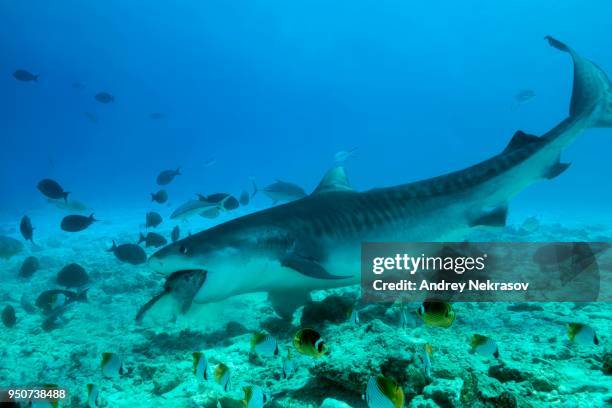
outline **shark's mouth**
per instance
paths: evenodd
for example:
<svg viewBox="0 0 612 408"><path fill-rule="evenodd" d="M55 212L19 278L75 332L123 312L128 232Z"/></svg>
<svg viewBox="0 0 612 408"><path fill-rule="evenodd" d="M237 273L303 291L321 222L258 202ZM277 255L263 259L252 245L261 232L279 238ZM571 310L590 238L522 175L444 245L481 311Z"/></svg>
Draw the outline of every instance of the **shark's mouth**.
<svg viewBox="0 0 612 408"><path fill-rule="evenodd" d="M172 273L167 278L162 291L156 295L140 308L136 317L136 322L141 322L146 312L161 299L168 296L172 297L176 302L179 307L179 312L183 314L188 310L195 296L205 283L208 275L208 271L201 269L188 269L184 270L179 270Z"/></svg>

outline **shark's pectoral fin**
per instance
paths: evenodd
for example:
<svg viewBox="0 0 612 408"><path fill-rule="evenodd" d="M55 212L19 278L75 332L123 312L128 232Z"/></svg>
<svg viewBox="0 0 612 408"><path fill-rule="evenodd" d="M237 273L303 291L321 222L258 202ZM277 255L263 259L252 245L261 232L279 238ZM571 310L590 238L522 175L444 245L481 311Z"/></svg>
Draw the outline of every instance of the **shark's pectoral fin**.
<svg viewBox="0 0 612 408"><path fill-rule="evenodd" d="M545 179L552 179L558 176L568 169L571 164L572 163L563 163L558 160L557 162L548 169L544 175Z"/></svg>
<svg viewBox="0 0 612 408"><path fill-rule="evenodd" d="M317 279L345 279L350 277L348 276L340 276L331 274L320 264L316 260L294 252L288 254L285 258L281 260L281 265L294 270L306 276Z"/></svg>
<svg viewBox="0 0 612 408"><path fill-rule="evenodd" d="M278 315L280 317L284 319L291 319L294 313L297 309L311 300L310 291L295 291L274 292L268 292L268 298L274 310Z"/></svg>
<svg viewBox="0 0 612 408"><path fill-rule="evenodd" d="M506 224L508 209L507 205L503 205L495 208L489 211L484 212L479 214L472 218L469 224L471 227L478 226L504 227Z"/></svg>

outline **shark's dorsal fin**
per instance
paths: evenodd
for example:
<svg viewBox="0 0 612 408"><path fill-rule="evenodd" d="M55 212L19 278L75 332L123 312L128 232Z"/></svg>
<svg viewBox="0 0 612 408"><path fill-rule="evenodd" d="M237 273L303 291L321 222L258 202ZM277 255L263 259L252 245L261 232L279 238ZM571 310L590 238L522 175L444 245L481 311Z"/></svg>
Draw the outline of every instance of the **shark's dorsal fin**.
<svg viewBox="0 0 612 408"><path fill-rule="evenodd" d="M312 195L314 195L331 192L344 191L353 191L353 190L348 181L345 170L343 166L335 166L326 172L326 173L315 190L313 191Z"/></svg>
<svg viewBox="0 0 612 408"><path fill-rule="evenodd" d="M542 139L536 136L524 133L524 132L519 130L514 134L509 143L506 147L503 152L506 153L526 146L535 143L540 143Z"/></svg>

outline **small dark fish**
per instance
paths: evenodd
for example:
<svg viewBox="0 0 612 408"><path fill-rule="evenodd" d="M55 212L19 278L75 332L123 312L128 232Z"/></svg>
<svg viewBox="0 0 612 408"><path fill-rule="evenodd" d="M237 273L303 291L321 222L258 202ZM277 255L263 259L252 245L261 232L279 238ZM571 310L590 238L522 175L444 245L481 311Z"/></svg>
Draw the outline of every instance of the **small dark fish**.
<svg viewBox="0 0 612 408"><path fill-rule="evenodd" d="M245 190L244 189L241 193L239 200L240 204L240 205L244 206L248 205L250 201L250 197L249 193Z"/></svg>
<svg viewBox="0 0 612 408"><path fill-rule="evenodd" d="M87 273L83 267L75 263L71 263L60 270L57 275L56 280L59 285L66 287L79 287L83 286L89 282L89 277Z"/></svg>
<svg viewBox="0 0 612 408"><path fill-rule="evenodd" d="M33 231L34 229L31 222L30 218L27 216L23 216L20 223L20 231L22 235L26 241L30 240L33 244Z"/></svg>
<svg viewBox="0 0 612 408"><path fill-rule="evenodd" d="M90 226L93 222L98 221L94 217L93 213L88 216L78 215L69 215L63 218L61 222L61 229L67 232L78 232L84 230Z"/></svg>
<svg viewBox="0 0 612 408"><path fill-rule="evenodd" d="M180 229L178 225L174 227L171 233L171 239L173 243L179 240L180 236Z"/></svg>
<svg viewBox="0 0 612 408"><path fill-rule="evenodd" d="M206 167L210 167L216 164L216 158L212 157L210 157L203 162L203 166Z"/></svg>
<svg viewBox="0 0 612 408"><path fill-rule="evenodd" d="M107 92L99 92L94 96L95 100L101 103L107 104L115 101L115 100L114 96Z"/></svg>
<svg viewBox="0 0 612 408"><path fill-rule="evenodd" d="M51 179L43 179L38 183L37 187L40 192L47 197L53 199L64 199L67 203L67 199L69 192L65 192L61 186L55 181Z"/></svg>
<svg viewBox="0 0 612 408"><path fill-rule="evenodd" d="M36 300L35 305L39 308L47 315L57 308L74 302L88 302L87 295L88 288L78 292L71 291L67 290L55 289L53 290L48 290L41 293Z"/></svg>
<svg viewBox="0 0 612 408"><path fill-rule="evenodd" d="M96 124L99 122L98 116L90 112L84 112L83 114L91 123Z"/></svg>
<svg viewBox="0 0 612 408"><path fill-rule="evenodd" d="M156 212L151 211L146 214L146 228L152 227L154 228L161 224L163 220L161 216L161 215Z"/></svg>
<svg viewBox="0 0 612 408"><path fill-rule="evenodd" d="M165 170L159 173L156 179L157 184L160 185L167 185L171 183L176 176L181 175L180 171L180 167L179 167L175 170Z"/></svg>
<svg viewBox="0 0 612 408"><path fill-rule="evenodd" d="M520 104L526 103L532 99L536 96L536 94L533 90L529 89L525 89L520 91L515 95L515 101Z"/></svg>
<svg viewBox="0 0 612 408"><path fill-rule="evenodd" d="M39 75L35 75L26 70L22 69L21 69L14 71L13 76L14 78L20 81L27 82L37 82L39 77Z"/></svg>
<svg viewBox="0 0 612 408"><path fill-rule="evenodd" d="M85 85L77 81L78 82L73 82L72 87L73 89L77 89L80 90L85 88Z"/></svg>
<svg viewBox="0 0 612 408"><path fill-rule="evenodd" d="M16 317L15 310L11 305L7 305L4 309L2 313L2 320L4 324L7 328L11 328L15 325L16 321Z"/></svg>
<svg viewBox="0 0 612 408"><path fill-rule="evenodd" d="M149 115L149 118L153 120L159 120L165 118L165 116L163 113L159 112L154 112Z"/></svg>
<svg viewBox="0 0 612 408"><path fill-rule="evenodd" d="M152 201L162 204L166 202L168 199L168 195L166 191L167 190L162 189L155 193L151 193L152 199Z"/></svg>
<svg viewBox="0 0 612 408"><path fill-rule="evenodd" d="M148 232L145 237L141 232L138 243L139 244L145 241L145 245L147 248L152 246L156 248L167 244L167 240L161 235L153 232Z"/></svg>
<svg viewBox="0 0 612 408"><path fill-rule="evenodd" d="M185 313L189 308L195 296L205 281L207 276L207 272L202 270L186 270L176 272L168 276L164 285L163 291L155 296L139 309L136 318L136 322L141 322L146 312L163 297L170 295L174 301L178 304L180 313Z"/></svg>
<svg viewBox="0 0 612 408"><path fill-rule="evenodd" d="M108 251L113 253L120 261L136 265L146 262L147 256L145 252L139 245L133 244L122 244L118 246L116 244L113 240L113 245Z"/></svg>
<svg viewBox="0 0 612 408"><path fill-rule="evenodd" d="M291 201L303 198L307 195L305 191L299 186L295 184L278 180L276 182L269 185L263 189L264 194L273 200L273 204L280 202Z"/></svg>
<svg viewBox="0 0 612 408"><path fill-rule="evenodd" d="M25 259L20 268L19 272L19 276L25 278L29 278L38 270L40 266L38 258L34 256L30 256Z"/></svg>
<svg viewBox="0 0 612 408"><path fill-rule="evenodd" d="M11 237L5 236L0 236L0 258L9 259L23 250L23 244L19 241Z"/></svg>
<svg viewBox="0 0 612 408"><path fill-rule="evenodd" d="M211 207L201 212L200 215L205 218L212 219L217 218L221 213L220 209L217 207Z"/></svg>
<svg viewBox="0 0 612 408"><path fill-rule="evenodd" d="M29 299L25 292L23 293L20 300L20 304L26 313L31 314L35 314L36 310Z"/></svg>

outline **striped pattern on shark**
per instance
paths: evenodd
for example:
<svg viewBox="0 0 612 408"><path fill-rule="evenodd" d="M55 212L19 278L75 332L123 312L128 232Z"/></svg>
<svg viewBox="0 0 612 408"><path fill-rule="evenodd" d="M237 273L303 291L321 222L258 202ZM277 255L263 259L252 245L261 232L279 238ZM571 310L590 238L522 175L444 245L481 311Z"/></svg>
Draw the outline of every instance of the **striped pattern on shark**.
<svg viewBox="0 0 612 408"><path fill-rule="evenodd" d="M467 231L474 226L501 226L505 224L509 200L530 185L539 181L556 177L570 166L560 161L560 152L587 128L612 126L612 85L602 69L553 37L545 37L551 46L570 55L574 66L574 82L569 117L540 137L518 131L500 154L468 168L430 179L393 187L356 192L349 185L343 168L337 167L329 171L314 192L308 197L231 220L166 246L150 257L149 264L152 269L167 275L184 270L206 270L206 278L192 300L198 304L221 300L237 294L264 291L269 293L273 305L282 316L290 316L294 309L304 302L311 290L355 284L359 281L361 242L433 241L463 239Z"/></svg>

